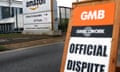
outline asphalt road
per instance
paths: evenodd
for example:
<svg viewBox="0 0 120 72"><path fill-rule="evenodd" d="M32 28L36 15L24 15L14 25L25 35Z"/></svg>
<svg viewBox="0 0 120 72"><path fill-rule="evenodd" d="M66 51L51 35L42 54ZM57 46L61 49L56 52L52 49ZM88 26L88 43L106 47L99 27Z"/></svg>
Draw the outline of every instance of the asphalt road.
<svg viewBox="0 0 120 72"><path fill-rule="evenodd" d="M28 49L20 50L15 51L11 52L0 53L0 72L58 72L60 71L61 59L62 59L63 45L65 44L61 43L57 43L55 44L49 45L37 47Z"/></svg>

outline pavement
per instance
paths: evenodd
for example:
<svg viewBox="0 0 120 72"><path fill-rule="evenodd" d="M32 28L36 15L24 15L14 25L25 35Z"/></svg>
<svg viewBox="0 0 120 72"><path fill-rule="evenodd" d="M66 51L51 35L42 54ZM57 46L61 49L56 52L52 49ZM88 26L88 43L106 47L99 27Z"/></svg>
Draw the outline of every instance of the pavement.
<svg viewBox="0 0 120 72"><path fill-rule="evenodd" d="M63 42L65 40L65 36L64 35L58 36L51 36L41 35L43 36L37 35L39 36L28 36L24 37L26 36L22 37L10 38L4 38L0 39L1 43L0 41L0 45L1 45L8 49L16 49L28 47L39 45L48 44L58 42Z"/></svg>

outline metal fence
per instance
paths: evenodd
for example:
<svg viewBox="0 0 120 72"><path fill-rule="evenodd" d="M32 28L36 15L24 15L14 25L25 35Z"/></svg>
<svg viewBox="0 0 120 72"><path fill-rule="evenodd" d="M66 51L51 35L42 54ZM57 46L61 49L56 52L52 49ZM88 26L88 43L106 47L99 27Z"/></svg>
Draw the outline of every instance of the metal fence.
<svg viewBox="0 0 120 72"><path fill-rule="evenodd" d="M61 32L66 32L69 20L71 12L71 8L69 7L59 6L59 11L58 9L59 17L58 15L59 19L59 30L63 31Z"/></svg>

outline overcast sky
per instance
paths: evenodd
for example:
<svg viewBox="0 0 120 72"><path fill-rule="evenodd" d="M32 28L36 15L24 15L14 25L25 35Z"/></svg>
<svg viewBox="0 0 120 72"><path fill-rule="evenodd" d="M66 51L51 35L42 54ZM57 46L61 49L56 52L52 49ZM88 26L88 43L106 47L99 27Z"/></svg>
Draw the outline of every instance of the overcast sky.
<svg viewBox="0 0 120 72"><path fill-rule="evenodd" d="M72 6L72 2L75 2L77 0L57 0L58 2L58 6L64 6L71 7Z"/></svg>
<svg viewBox="0 0 120 72"><path fill-rule="evenodd" d="M75 2L77 0L57 0L58 4L58 6L63 6L72 7L72 2ZM21 1L23 0L19 0L17 1Z"/></svg>

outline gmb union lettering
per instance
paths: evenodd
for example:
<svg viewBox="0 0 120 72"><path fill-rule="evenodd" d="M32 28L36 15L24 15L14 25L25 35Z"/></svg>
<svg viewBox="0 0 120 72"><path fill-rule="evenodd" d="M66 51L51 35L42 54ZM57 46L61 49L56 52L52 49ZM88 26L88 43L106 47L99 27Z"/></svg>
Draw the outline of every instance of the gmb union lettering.
<svg viewBox="0 0 120 72"><path fill-rule="evenodd" d="M35 10L40 7L38 6L41 5L46 4L46 0L30 0L32 1L27 1L26 3L26 7L28 7L32 10Z"/></svg>
<svg viewBox="0 0 120 72"><path fill-rule="evenodd" d="M95 10L93 11L83 11L81 14L81 20L95 20L100 19L100 20L105 18L105 10Z"/></svg>

